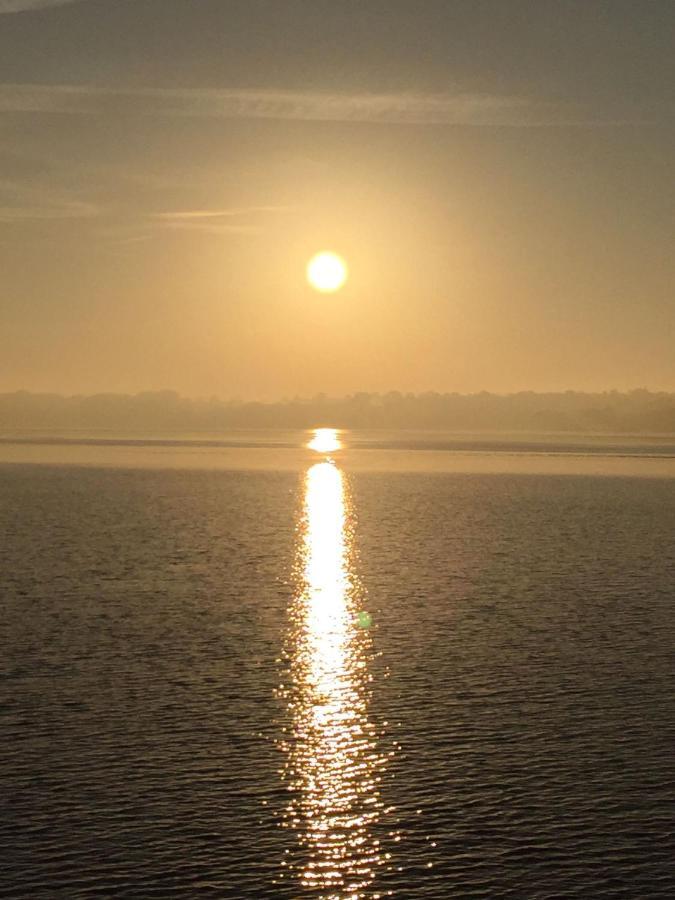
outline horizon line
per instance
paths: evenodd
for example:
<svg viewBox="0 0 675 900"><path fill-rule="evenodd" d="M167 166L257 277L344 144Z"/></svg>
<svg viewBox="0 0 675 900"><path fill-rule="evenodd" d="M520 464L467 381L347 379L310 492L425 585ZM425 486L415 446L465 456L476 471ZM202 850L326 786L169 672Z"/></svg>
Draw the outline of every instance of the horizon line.
<svg viewBox="0 0 675 900"><path fill-rule="evenodd" d="M573 388L554 390L543 390L525 389L502 392L485 389L464 392L445 390L404 391L396 388L385 391L360 390L342 394L329 394L323 391L312 395L299 395L274 399L243 399L237 396L226 398L215 395L188 395L171 388L145 389L134 392L106 391L66 393L24 389L0 390L0 398L23 396L66 399L121 398L129 399L163 397L192 402L215 402L232 405L283 405L313 402L339 402L361 398L383 398L396 395L403 399L433 397L453 397L472 398L484 396L502 399L525 396L558 397L570 395L590 397L645 395L675 398L675 389L665 389L640 386L621 390L617 388L606 388L602 390L584 390Z"/></svg>

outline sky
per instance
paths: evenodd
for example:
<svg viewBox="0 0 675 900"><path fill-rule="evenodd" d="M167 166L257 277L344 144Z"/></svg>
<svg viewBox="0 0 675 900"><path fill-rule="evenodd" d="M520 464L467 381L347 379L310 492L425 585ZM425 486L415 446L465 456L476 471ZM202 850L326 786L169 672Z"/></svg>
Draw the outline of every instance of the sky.
<svg viewBox="0 0 675 900"><path fill-rule="evenodd" d="M0 0L0 391L29 390L70 394L174 389L187 396L262 399L371 391L442 391L675 390L675 3L665 0L117 0ZM319 250L334 250L348 262L350 277L343 290L329 296L316 293L304 278L308 259Z"/></svg>

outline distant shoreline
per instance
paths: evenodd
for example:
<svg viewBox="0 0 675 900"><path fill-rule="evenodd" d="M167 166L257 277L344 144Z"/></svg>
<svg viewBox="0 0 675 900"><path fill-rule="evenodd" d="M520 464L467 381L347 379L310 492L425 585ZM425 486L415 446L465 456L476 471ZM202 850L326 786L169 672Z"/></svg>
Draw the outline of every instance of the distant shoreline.
<svg viewBox="0 0 675 900"><path fill-rule="evenodd" d="M379 431L399 431L467 435L649 437L655 438L675 435L675 394L641 389L628 392L583 393L570 391L560 393L472 394L440 393L406 394L394 391L385 394L359 393L335 399L324 395L271 402L244 402L185 398L172 391L145 392L133 395L107 394L64 396L21 391L0 394L0 435L64 432L71 435L80 432L118 435L213 435L243 431L299 430L322 426Z"/></svg>

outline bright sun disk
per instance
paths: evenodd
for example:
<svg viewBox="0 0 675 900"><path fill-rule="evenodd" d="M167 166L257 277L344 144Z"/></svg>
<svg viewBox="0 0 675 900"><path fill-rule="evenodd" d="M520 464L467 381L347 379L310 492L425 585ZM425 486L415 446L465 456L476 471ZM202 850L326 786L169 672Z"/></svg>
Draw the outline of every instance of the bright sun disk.
<svg viewBox="0 0 675 900"><path fill-rule="evenodd" d="M332 252L324 251L315 255L309 262L307 266L307 277L310 284L317 290L323 293L330 293L339 290L344 284L347 278L348 272L346 263L340 256Z"/></svg>

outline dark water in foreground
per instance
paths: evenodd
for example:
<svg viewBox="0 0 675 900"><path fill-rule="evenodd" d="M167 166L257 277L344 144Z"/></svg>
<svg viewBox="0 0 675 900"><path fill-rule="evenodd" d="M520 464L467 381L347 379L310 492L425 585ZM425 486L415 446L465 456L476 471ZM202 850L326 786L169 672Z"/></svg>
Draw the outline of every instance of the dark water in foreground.
<svg viewBox="0 0 675 900"><path fill-rule="evenodd" d="M206 470L24 465L0 465L0 897L258 897L585 898L675 897L675 479L577 475L353 470L320 454L296 469ZM371 613L371 628L359 626L358 612Z"/></svg>

